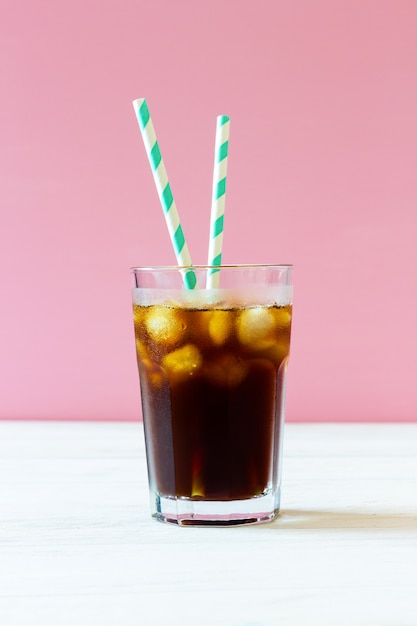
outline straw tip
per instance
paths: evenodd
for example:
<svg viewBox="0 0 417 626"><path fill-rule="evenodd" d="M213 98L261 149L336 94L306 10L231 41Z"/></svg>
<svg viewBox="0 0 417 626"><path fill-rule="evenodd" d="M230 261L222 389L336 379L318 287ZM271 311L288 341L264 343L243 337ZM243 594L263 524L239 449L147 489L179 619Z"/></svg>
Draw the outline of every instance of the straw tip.
<svg viewBox="0 0 417 626"><path fill-rule="evenodd" d="M230 116L226 115L219 115L218 118L217 118L220 125L223 125L229 122L230 122Z"/></svg>
<svg viewBox="0 0 417 626"><path fill-rule="evenodd" d="M145 98L140 98L133 100L133 102L132 103L135 110L138 110L141 106L146 100Z"/></svg>

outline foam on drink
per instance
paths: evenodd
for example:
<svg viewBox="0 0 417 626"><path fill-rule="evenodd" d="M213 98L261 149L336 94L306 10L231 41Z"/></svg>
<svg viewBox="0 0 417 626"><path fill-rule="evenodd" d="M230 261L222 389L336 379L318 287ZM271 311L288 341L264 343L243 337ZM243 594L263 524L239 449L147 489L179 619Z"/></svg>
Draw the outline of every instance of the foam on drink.
<svg viewBox="0 0 417 626"><path fill-rule="evenodd" d="M293 292L292 286L280 285L278 286L263 286L259 287L253 286L247 289L227 289L223 288L215 289L200 289L196 290L174 289L168 290L149 288L139 288L133 289L133 302L138 305L145 306L160 304L170 305L177 308L214 309L223 309L255 307L270 305L283 306L292 304Z"/></svg>

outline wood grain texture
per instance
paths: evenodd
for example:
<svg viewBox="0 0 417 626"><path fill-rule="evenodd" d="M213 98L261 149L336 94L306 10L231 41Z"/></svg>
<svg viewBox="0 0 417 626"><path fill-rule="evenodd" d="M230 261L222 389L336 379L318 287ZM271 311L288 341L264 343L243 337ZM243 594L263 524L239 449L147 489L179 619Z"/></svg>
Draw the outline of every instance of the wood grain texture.
<svg viewBox="0 0 417 626"><path fill-rule="evenodd" d="M417 424L290 424L286 426L282 513L272 524L237 528L177 528L150 520L142 425L129 423L0 422L0 622L1 626L150 625L193 623L205 626L341 625L416 626L417 614Z"/></svg>

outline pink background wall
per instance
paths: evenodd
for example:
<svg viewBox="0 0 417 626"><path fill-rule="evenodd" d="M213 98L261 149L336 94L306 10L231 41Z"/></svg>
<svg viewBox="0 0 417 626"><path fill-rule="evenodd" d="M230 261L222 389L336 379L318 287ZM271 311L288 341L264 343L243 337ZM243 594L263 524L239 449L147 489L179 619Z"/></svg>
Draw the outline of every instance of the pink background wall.
<svg viewBox="0 0 417 626"><path fill-rule="evenodd" d="M131 103L138 96L148 100L194 263L206 261L215 120L220 113L231 115L231 137L224 248L224 262L294 262L296 291L292 359L289 373L288 420L417 420L417 286L417 2L413 0L214 0L74 0L65 3L48 0L1 0L0 39L0 165L1 267L0 417L12 419L139 419L140 408L131 319L129 266L175 262Z"/></svg>

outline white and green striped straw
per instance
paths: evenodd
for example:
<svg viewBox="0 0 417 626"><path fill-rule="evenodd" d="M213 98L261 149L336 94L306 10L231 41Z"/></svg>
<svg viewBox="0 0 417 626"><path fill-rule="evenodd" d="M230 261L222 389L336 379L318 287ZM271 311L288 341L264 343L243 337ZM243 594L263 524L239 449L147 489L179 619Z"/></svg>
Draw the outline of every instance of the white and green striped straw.
<svg viewBox="0 0 417 626"><path fill-rule="evenodd" d="M215 152L211 209L210 230L208 261L208 265L215 266L221 266L224 220L224 215L226 192L226 178L227 172L230 119L228 116L222 115L217 117L215 147ZM216 288L219 284L219 269L212 269L207 273L206 288Z"/></svg>
<svg viewBox="0 0 417 626"><path fill-rule="evenodd" d="M143 97L132 102L135 111L150 164L158 194L163 210L168 229L178 264L180 266L192 266L191 259L185 239L165 167L163 161L146 100ZM197 282L195 273L191 270L184 271L184 282L187 289L195 289Z"/></svg>

